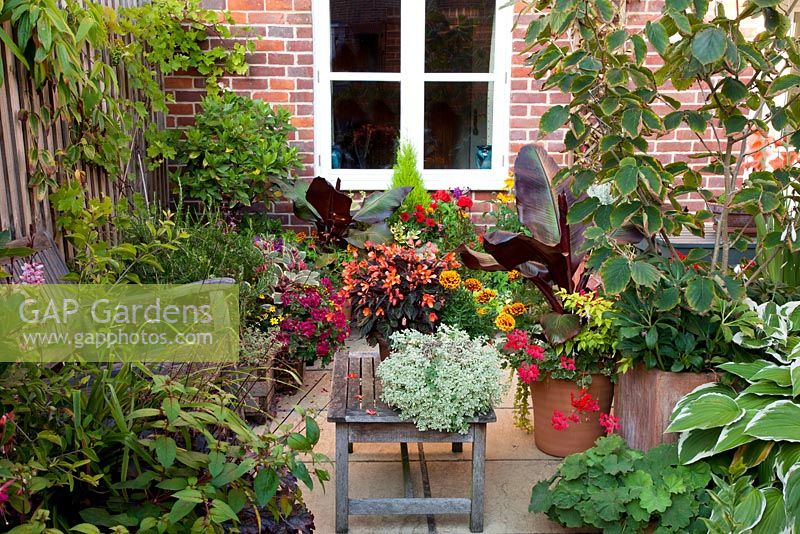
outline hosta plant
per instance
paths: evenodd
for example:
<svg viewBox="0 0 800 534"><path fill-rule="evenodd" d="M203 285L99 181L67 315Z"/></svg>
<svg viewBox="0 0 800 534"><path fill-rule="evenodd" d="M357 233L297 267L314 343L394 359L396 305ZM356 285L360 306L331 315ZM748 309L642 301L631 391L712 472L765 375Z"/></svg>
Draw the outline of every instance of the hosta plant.
<svg viewBox="0 0 800 534"><path fill-rule="evenodd" d="M295 215L303 220L314 223L317 229L317 241L325 247L341 247L348 244L361 248L367 243L383 244L392 241L392 234L386 222L401 205L413 188L412 186L399 187L380 192L375 192L363 199L358 209L352 209L353 198L340 190L341 183L338 179L335 187L322 177L316 177L311 182L299 181L286 191L287 197L293 201Z"/></svg>
<svg viewBox="0 0 800 534"><path fill-rule="evenodd" d="M466 433L469 429L469 421L476 416L484 413L499 402L504 389L500 364L501 357L498 351L483 338L472 338L463 331L443 325L434 334L425 334L411 330L395 333L392 337L393 353L378 366L377 375L382 381L382 400L391 406L398 408L402 417L411 419L420 431L431 430Z"/></svg>
<svg viewBox="0 0 800 534"><path fill-rule="evenodd" d="M605 533L642 532L653 526L655 533L684 532L705 532L700 516L707 515L709 499L704 491L711 479L711 467L701 462L691 466L679 465L675 445L659 445L645 453L628 447L622 437L614 435L598 439L595 446L585 452L568 456L551 478L540 482L533 487L529 511L547 514L550 519L570 528L592 527L601 529Z"/></svg>
<svg viewBox="0 0 800 534"><path fill-rule="evenodd" d="M748 363L725 362L717 367L739 378L745 386L741 391L723 384L707 384L696 389L676 404L667 432L682 432L679 441L679 457L682 463L691 464L705 458L715 458L728 463L732 473L746 472L753 477L765 500L764 520L785 514L785 528L800 526L800 427L800 403L797 398L800 393L800 302L792 302L782 306L771 303L754 307L759 319L750 330L744 330L735 336L735 341L744 346L762 351L764 358Z"/></svg>

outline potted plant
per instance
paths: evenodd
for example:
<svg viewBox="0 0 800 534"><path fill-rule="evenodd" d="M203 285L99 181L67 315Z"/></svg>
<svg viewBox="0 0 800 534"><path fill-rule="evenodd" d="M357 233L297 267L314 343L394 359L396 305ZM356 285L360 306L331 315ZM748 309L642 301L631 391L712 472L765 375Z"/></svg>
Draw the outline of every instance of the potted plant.
<svg viewBox="0 0 800 534"><path fill-rule="evenodd" d="M503 393L501 359L498 350L481 337L473 338L461 330L442 325L436 332L427 334L414 330L406 330L392 334L393 352L389 358L381 362L376 373L382 382L381 400L399 410L401 417L413 420L420 431L431 430L466 433L471 419L486 412L499 402Z"/></svg>
<svg viewBox="0 0 800 534"><path fill-rule="evenodd" d="M618 428L617 418L610 414L613 395L613 384L611 380L615 372L614 344L608 312L612 303L593 292L568 294L564 289L555 293L562 300L565 311L576 314L581 320L580 330L575 336L561 343L550 344L535 340L534 335L520 329L511 330L502 342L502 351L511 367L517 371L517 393L515 397L515 422L527 419L529 393L532 400L534 417L534 436L537 448L550 455L562 457L589 449L599 437ZM512 324L514 319L500 315L497 320L498 326L502 327L505 322Z"/></svg>
<svg viewBox="0 0 800 534"><path fill-rule="evenodd" d="M536 484L532 491L529 511L546 514L552 520L567 528L595 528L607 533L631 532L686 533L699 533L706 532L702 518L709 516L711 502L706 490L712 478L710 465L700 462L690 467L679 465L675 445L661 445L644 453L628 447L620 436L613 435L599 439L594 447L580 454L568 456L552 477Z"/></svg>
<svg viewBox="0 0 800 534"><path fill-rule="evenodd" d="M282 349L282 345L277 342L278 328L274 326L266 332L254 326L248 326L242 332L240 346L240 356L236 366L237 382L237 395L243 408L245 416L266 420L265 415L269 410L276 390L274 376L275 359Z"/></svg>
<svg viewBox="0 0 800 534"><path fill-rule="evenodd" d="M367 243L365 257L345 263L343 272L344 290L351 300L354 329L366 338L371 345L380 344L382 360L388 356L390 336L397 331L411 329L431 333L439 323L441 311L445 301L444 289L440 284L440 278L458 274L451 270L460 266L452 252L441 256L436 246L429 243L419 248L415 248L398 244L382 245Z"/></svg>
<svg viewBox="0 0 800 534"><path fill-rule="evenodd" d="M707 313L698 313L691 305L689 287L707 269L702 263L689 263L691 259L652 257L650 262L661 275L652 287L631 285L621 292L610 313L616 334L620 361L615 410L622 426L621 433L631 446L644 450L663 442L676 441L676 436L665 433L672 410L679 399L699 385L717 380L718 376L713 370L714 363L752 358L746 350L732 342L733 336L741 327L748 327L747 307L716 296Z"/></svg>

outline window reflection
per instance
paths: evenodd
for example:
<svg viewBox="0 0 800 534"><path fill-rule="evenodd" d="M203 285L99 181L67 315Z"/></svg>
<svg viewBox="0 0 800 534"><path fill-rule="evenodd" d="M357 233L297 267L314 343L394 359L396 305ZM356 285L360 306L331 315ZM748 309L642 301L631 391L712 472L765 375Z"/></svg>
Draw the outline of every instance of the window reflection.
<svg viewBox="0 0 800 534"><path fill-rule="evenodd" d="M431 73L490 73L493 40L495 4L495 0L426 0L425 40L425 71Z"/></svg>
<svg viewBox="0 0 800 534"><path fill-rule="evenodd" d="M389 168L393 165L395 157L395 149L400 128L400 84L395 82L357 82L337 81L332 83L332 107L333 125L332 168L361 169L378 169Z"/></svg>
<svg viewBox="0 0 800 534"><path fill-rule="evenodd" d="M330 4L331 38L331 69L335 72L400 72L400 0L352 0L348 1L332 0Z"/></svg>
<svg viewBox="0 0 800 534"><path fill-rule="evenodd" d="M424 155L425 169L472 169L491 168L491 126L492 122L491 95L491 82L426 82L425 87L425 148Z"/></svg>

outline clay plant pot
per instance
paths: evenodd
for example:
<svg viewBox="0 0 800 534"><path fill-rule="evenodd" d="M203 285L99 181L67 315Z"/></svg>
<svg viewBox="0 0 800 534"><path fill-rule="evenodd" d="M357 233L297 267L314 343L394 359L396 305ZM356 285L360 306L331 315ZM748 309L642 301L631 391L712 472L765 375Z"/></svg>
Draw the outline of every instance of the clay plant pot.
<svg viewBox="0 0 800 534"><path fill-rule="evenodd" d="M728 218L727 225L729 234L737 234L744 228L743 234L749 236L755 236L757 232L753 216L745 212L736 210L731 210L728 214ZM723 206L716 204L710 204L709 209L714 215L715 228L723 211Z"/></svg>
<svg viewBox="0 0 800 534"><path fill-rule="evenodd" d="M538 449L552 456L563 457L584 451L592 447L597 439L605 434L599 423L599 415L610 411L613 395L613 383L604 375L592 374L592 382L586 391L599 402L600 412L581 413L581 423L571 423L566 430L556 430L550 423L555 409L568 417L573 411L570 394L577 397L581 389L574 381L554 379L549 376L531 385L531 392L534 416L534 440Z"/></svg>
<svg viewBox="0 0 800 534"><path fill-rule="evenodd" d="M621 426L620 433L630 447L645 451L662 443L677 442L678 434L665 434L664 430L668 427L670 416L677 402L684 396L702 384L717 381L718 375L712 372L700 373L683 372L679 373L668 372L655 369L647 369L640 364L634 368L619 376L616 389L615 412Z"/></svg>
<svg viewBox="0 0 800 534"><path fill-rule="evenodd" d="M390 347L389 340L381 336L377 340L377 344L379 349L380 359L382 361L389 357L390 353Z"/></svg>

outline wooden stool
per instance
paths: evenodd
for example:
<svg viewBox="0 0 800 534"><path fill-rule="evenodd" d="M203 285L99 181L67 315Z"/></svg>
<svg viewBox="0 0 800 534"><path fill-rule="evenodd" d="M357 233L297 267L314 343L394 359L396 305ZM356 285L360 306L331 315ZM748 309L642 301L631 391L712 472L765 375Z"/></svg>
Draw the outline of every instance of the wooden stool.
<svg viewBox="0 0 800 534"><path fill-rule="evenodd" d="M334 362L330 404L328 410L328 421L335 423L336 435L335 457L336 465L336 533L347 532L349 515L407 515L470 514L470 532L483 532L486 423L497 421L493 410L472 420L467 434L432 431L419 431L413 422L401 419L396 411L380 400L381 384L375 377L375 371L380 362L379 355L373 352L352 352L342 351L336 355ZM471 498L413 498L407 443L421 443L426 442L451 442L455 453L464 442L472 442L472 471ZM352 443L395 443L401 443L405 497L399 498L375 498L351 499L348 492L349 450ZM367 410L376 411L372 416Z"/></svg>

